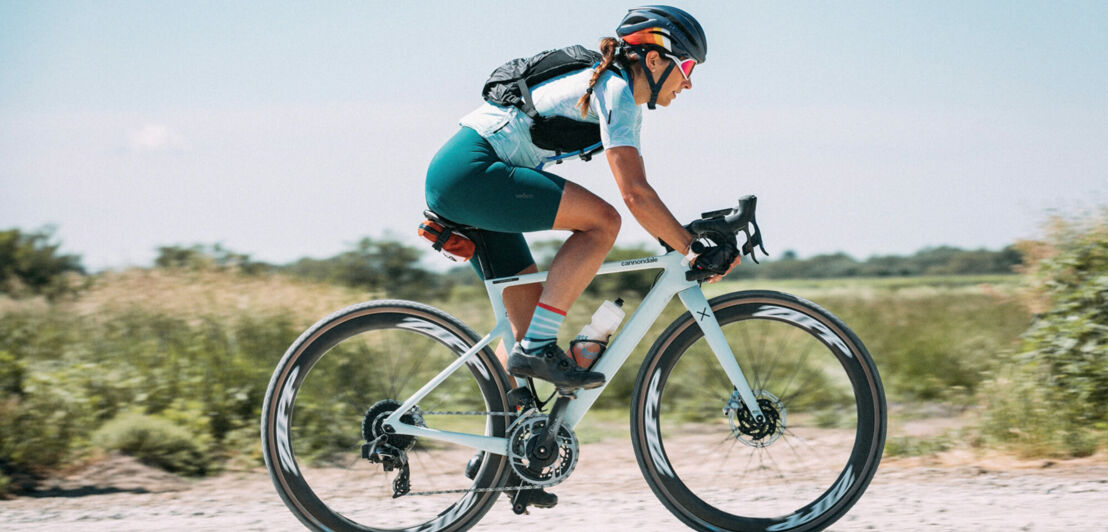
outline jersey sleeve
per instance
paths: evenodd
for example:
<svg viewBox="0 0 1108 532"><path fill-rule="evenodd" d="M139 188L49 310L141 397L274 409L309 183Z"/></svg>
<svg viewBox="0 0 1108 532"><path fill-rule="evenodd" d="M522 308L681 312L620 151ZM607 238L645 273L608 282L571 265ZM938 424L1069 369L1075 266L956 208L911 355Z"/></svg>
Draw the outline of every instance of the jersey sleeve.
<svg viewBox="0 0 1108 532"><path fill-rule="evenodd" d="M621 146L631 146L641 151L640 137L642 116L640 107L635 103L631 87L620 75L608 72L602 75L594 88L593 96L590 100L590 106L599 118L601 141L605 149Z"/></svg>

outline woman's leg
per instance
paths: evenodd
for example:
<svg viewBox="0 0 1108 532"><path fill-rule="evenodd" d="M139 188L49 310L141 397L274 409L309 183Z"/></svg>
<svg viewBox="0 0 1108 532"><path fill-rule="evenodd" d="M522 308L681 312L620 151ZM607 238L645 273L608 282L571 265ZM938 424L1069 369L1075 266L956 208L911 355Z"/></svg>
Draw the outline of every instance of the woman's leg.
<svg viewBox="0 0 1108 532"><path fill-rule="evenodd" d="M547 281L539 301L562 310L568 310L592 280L614 243L621 226L620 214L610 204L577 184L567 181L554 223L554 229L569 230L573 232L558 251L550 268Z"/></svg>
<svg viewBox="0 0 1108 532"><path fill-rule="evenodd" d="M530 377L549 381L561 389L570 390L579 388L590 389L603 385L606 377L601 373L581 368L557 346L557 332L568 309L592 280L614 242L620 227L620 217L613 207L582 187L566 181L554 222L554 229L569 230L573 233L558 251L548 273L547 281L524 338L514 347L508 359L508 373L518 377Z"/></svg>
<svg viewBox="0 0 1108 532"><path fill-rule="evenodd" d="M538 302L563 310L568 310L592 280L617 237L621 226L621 217L610 204L577 184L566 181L552 229L569 230L573 232L558 251L549 270L545 287L540 284L520 285L506 289L503 294L504 303L517 341L521 340L530 322ZM497 352L498 359L507 367L505 350L501 347ZM532 265L518 274L535 273L538 269Z"/></svg>
<svg viewBox="0 0 1108 532"><path fill-rule="evenodd" d="M535 308L543 292L543 286L541 283L518 285L506 288L501 295L517 342L521 340L530 322ZM503 367L507 369L507 348L502 342L495 351L497 357ZM536 273L539 269L533 264L516 274L520 275Z"/></svg>

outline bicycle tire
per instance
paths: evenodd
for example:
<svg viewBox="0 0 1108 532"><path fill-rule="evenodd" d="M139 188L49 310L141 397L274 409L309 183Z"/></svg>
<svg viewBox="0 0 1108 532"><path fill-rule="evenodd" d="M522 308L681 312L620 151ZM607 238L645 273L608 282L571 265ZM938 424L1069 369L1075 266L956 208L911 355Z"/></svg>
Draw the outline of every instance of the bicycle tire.
<svg viewBox="0 0 1108 532"><path fill-rule="evenodd" d="M631 406L631 431L636 458L648 484L663 504L681 521L697 530L774 531L823 530L845 514L859 499L877 470L885 440L887 411L883 388L875 364L861 341L845 324L818 305L788 294L761 290L732 293L711 299L709 303L768 419L778 416L773 422L757 426L745 419L735 391L706 344L694 313L686 313L673 322L653 344L637 376ZM777 375L779 368L791 377Z"/></svg>
<svg viewBox="0 0 1108 532"><path fill-rule="evenodd" d="M465 465L474 450L437 441L403 440L411 470L411 489L461 489L470 491L421 497L408 495L393 499L392 484L400 468L389 472L362 457L363 430L380 430L381 412L393 409L480 339L476 334L457 319L432 307L408 301L384 300L355 305L339 311L313 325L288 348L272 376L264 399L261 426L263 456L274 485L288 508L306 527L316 530L395 530L456 531L470 528L491 508L499 492L471 490L502 487L510 470L503 456L486 453L481 467L472 480L465 476ZM420 402L421 410L505 412L508 378L490 349L485 348ZM437 415L422 420L430 426L469 423L464 431L504 437L508 419L504 415L460 416Z"/></svg>

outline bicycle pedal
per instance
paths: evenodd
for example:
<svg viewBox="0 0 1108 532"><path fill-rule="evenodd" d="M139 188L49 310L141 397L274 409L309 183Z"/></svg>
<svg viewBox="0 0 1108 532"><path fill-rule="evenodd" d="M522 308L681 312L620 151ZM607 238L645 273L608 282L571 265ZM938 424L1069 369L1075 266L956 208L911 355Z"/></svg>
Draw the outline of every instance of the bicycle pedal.
<svg viewBox="0 0 1108 532"><path fill-rule="evenodd" d="M509 499L512 504L512 511L517 515L522 515L529 514L528 507L530 502L531 496L530 490L517 490L513 494L509 495Z"/></svg>

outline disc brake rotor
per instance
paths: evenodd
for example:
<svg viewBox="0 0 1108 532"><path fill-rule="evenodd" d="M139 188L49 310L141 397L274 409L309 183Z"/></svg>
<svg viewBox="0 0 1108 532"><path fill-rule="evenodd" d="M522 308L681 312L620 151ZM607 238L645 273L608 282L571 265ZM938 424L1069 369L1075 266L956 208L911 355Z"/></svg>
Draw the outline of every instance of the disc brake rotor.
<svg viewBox="0 0 1108 532"><path fill-rule="evenodd" d="M786 426L786 411L785 406L778 398L768 391L760 390L754 394L764 417L764 423L756 423L754 418L747 406L742 403L737 390L734 390L723 411L727 414L732 434L738 440L751 447L765 447L771 445L781 436Z"/></svg>

